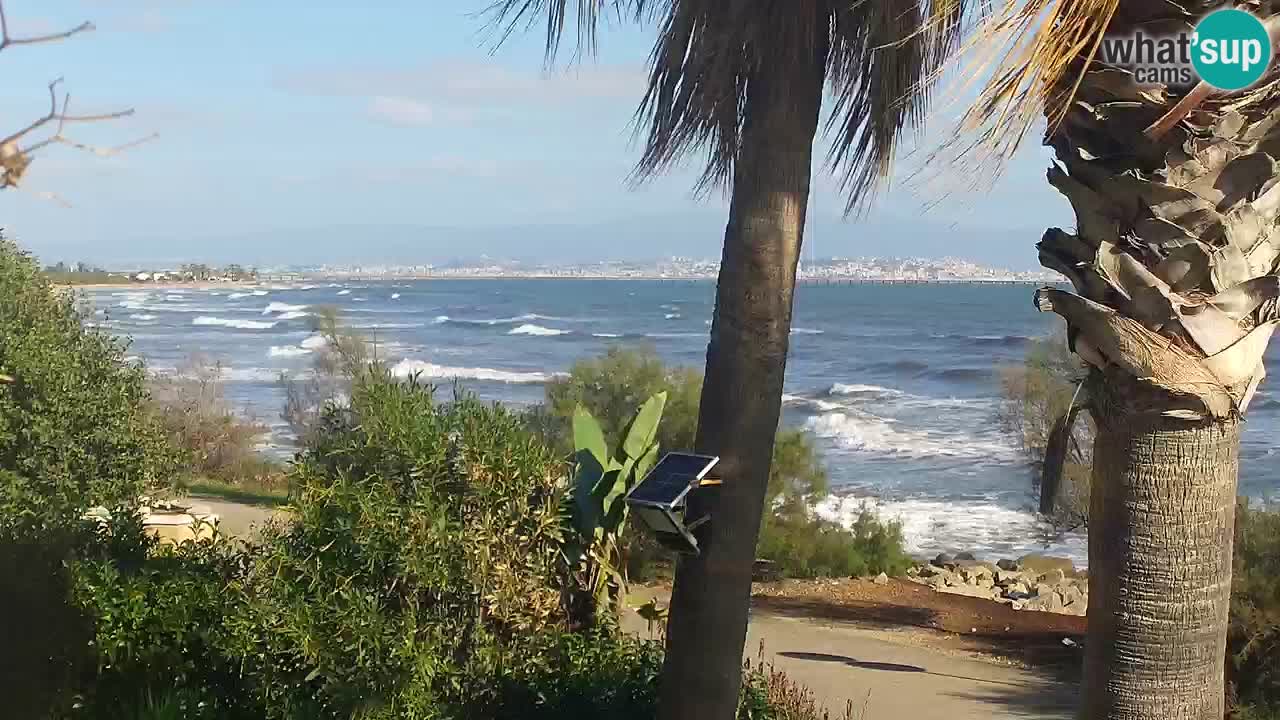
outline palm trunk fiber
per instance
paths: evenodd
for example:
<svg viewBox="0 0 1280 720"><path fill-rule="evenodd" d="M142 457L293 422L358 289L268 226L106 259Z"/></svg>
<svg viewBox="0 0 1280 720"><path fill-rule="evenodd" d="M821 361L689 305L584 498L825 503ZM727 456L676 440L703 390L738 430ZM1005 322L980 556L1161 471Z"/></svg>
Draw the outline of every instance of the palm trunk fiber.
<svg viewBox="0 0 1280 720"><path fill-rule="evenodd" d="M1095 412L1099 428L1095 449L1089 527L1090 599L1081 720L1222 720L1224 713L1224 674L1227 621L1230 597L1240 429L1239 420L1191 422L1131 411L1117 396L1132 388L1132 383L1095 383Z"/></svg>
<svg viewBox="0 0 1280 720"><path fill-rule="evenodd" d="M698 451L721 456L717 471L724 483L710 495L691 500L691 516L710 511L711 520L698 531L702 553L679 561L672 597L659 714L663 720L731 720L736 711L748 617L752 571L779 417L792 314L794 286L809 193L813 145L821 104L826 47L816 48L810 76L769 76L769 67L758 70L751 79L718 284L696 443Z"/></svg>

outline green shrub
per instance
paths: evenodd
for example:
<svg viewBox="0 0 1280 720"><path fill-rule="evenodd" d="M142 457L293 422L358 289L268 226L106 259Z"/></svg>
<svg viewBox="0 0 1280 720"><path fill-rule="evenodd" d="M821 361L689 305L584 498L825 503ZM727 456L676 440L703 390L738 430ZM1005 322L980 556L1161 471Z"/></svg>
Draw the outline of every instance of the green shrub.
<svg viewBox="0 0 1280 720"><path fill-rule="evenodd" d="M1242 502L1237 514L1236 537L1230 626L1228 640L1228 665L1229 691L1236 717L1253 719L1280 718L1280 512L1250 508Z"/></svg>
<svg viewBox="0 0 1280 720"><path fill-rule="evenodd" d="M394 380L376 367L356 376L349 407L331 407L293 473L296 499L291 523L268 530L254 557L246 589L252 599L250 617L236 620L239 646L271 718L427 717L450 712L461 700L485 696L484 683L518 653L520 642L562 625L561 502L567 469L560 457L530 436L512 412L465 398L449 404L436 403L428 386Z"/></svg>
<svg viewBox="0 0 1280 720"><path fill-rule="evenodd" d="M88 326L73 294L53 288L32 259L9 241L0 239L0 374L7 378L0 385L0 578L0 686L7 710L19 716L42 717L65 700L81 669L92 664L87 648L90 619L71 602L77 562L91 548L106 542L126 556L143 543L140 524L122 522L111 537L101 538L84 516L87 509L100 504L127 519L142 493L171 483L178 458L148 408L144 371L124 363L124 344Z"/></svg>
<svg viewBox="0 0 1280 720"><path fill-rule="evenodd" d="M899 528L866 512L852 531L812 516L811 505L828 493L828 480L811 437L799 429L783 428L776 436L758 554L762 558L776 561L783 574L797 577L858 575L867 572L903 572L908 565ZM547 384L545 405L525 414L526 424L564 452L572 451L570 428L574 409L581 405L599 420L608 443L615 444L640 403L657 392L669 394L658 436L661 452L694 447L702 380L700 373L690 368L668 369L652 348L628 349L613 347L602 356L576 362L567 376ZM642 581L669 575L669 554L641 530L630 527L624 535L624 554L629 578Z"/></svg>
<svg viewBox="0 0 1280 720"><path fill-rule="evenodd" d="M864 509L850 528L804 513L783 514L766 517L757 554L762 558L772 561L783 575L798 578L868 576L883 572L892 576L903 575L913 562L905 550L900 524L880 520L874 513Z"/></svg>
<svg viewBox="0 0 1280 720"><path fill-rule="evenodd" d="M75 592L77 602L94 620L93 647L97 671L76 697L80 707L66 717L108 720L123 717L171 717L180 710L184 720L250 720L263 717L264 709L256 705L240 670L240 659L229 654L228 624L246 613L245 596L235 590L242 578L245 556L223 539L161 546L148 544L140 561L130 561L128 555L104 549L100 556L80 561Z"/></svg>

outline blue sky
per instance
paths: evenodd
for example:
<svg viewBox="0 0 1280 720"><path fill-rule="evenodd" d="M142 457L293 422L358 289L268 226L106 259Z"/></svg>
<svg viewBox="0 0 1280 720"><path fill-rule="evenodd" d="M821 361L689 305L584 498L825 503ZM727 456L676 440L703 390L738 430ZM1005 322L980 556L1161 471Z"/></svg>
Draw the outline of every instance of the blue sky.
<svg viewBox="0 0 1280 720"><path fill-rule="evenodd" d="M138 115L123 122L76 127L72 138L109 147L157 131L159 138L109 159L58 146L36 158L22 192L0 193L0 224L45 259L128 260L161 242L172 257L206 258L223 236L252 234L269 246L278 230L297 260L324 259L326 238L299 244L295 237L313 228L380 226L600 225L724 212L723 197L695 198L689 192L696 168L682 169L633 189L625 181L637 154L629 122L641 92L652 28L612 28L602 36L600 57L574 68L543 69L541 35L516 36L496 51L480 12L488 0L254 2L231 0L6 0L13 35L48 33L92 19L99 29L55 44L7 48L0 56L4 86L3 128L19 127L47 110L46 82L63 76L75 113L135 107ZM961 254L1006 257L1012 267L1034 265L1034 242L1046 225L1071 223L1069 209L1044 182L1045 154L1031 142L994 187L954 195L922 217L923 207L938 194L907 179L921 163L913 156L901 161L901 180L881 196L868 224L833 225L844 205L833 182L819 172L812 213L834 223L816 250L822 255L909 252L913 245L861 230L886 223L963 229L979 243L984 229L1027 232L1018 242ZM937 109L929 141L950 129L959 107L953 102ZM962 171L946 176L955 189L971 182ZM601 233L598 250L610 253L608 233ZM53 191L71 208L40 196Z"/></svg>

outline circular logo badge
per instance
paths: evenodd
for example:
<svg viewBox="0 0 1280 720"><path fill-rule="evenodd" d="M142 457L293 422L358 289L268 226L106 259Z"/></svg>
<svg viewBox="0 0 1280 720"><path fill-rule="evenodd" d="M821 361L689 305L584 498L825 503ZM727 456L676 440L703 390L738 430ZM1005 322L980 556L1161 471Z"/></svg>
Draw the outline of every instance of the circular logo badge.
<svg viewBox="0 0 1280 720"><path fill-rule="evenodd" d="M1196 26L1192 41L1192 63L1201 79L1215 88L1231 91L1243 89L1257 82L1267 70L1272 60L1272 49L1266 28L1260 20L1248 12L1235 9L1222 9L1206 15Z"/></svg>

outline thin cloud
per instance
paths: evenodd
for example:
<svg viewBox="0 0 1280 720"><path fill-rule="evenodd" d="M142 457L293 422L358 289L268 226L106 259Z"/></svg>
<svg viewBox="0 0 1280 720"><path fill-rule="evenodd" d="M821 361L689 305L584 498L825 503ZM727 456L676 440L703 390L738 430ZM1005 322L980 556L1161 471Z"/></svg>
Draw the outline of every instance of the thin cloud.
<svg viewBox="0 0 1280 720"><path fill-rule="evenodd" d="M405 97L428 103L467 106L508 105L514 102L553 104L576 101L638 99L644 88L645 74L640 66L602 66L580 67L554 72L541 72L531 69L515 69L492 63L449 61L412 69L316 69L288 72L278 75L276 85L287 92L310 95Z"/></svg>
<svg viewBox="0 0 1280 720"><path fill-rule="evenodd" d="M380 95L372 98L369 105L369 115L375 119L397 127L420 127L432 124L436 116L431 105L411 98L400 96L384 96Z"/></svg>

